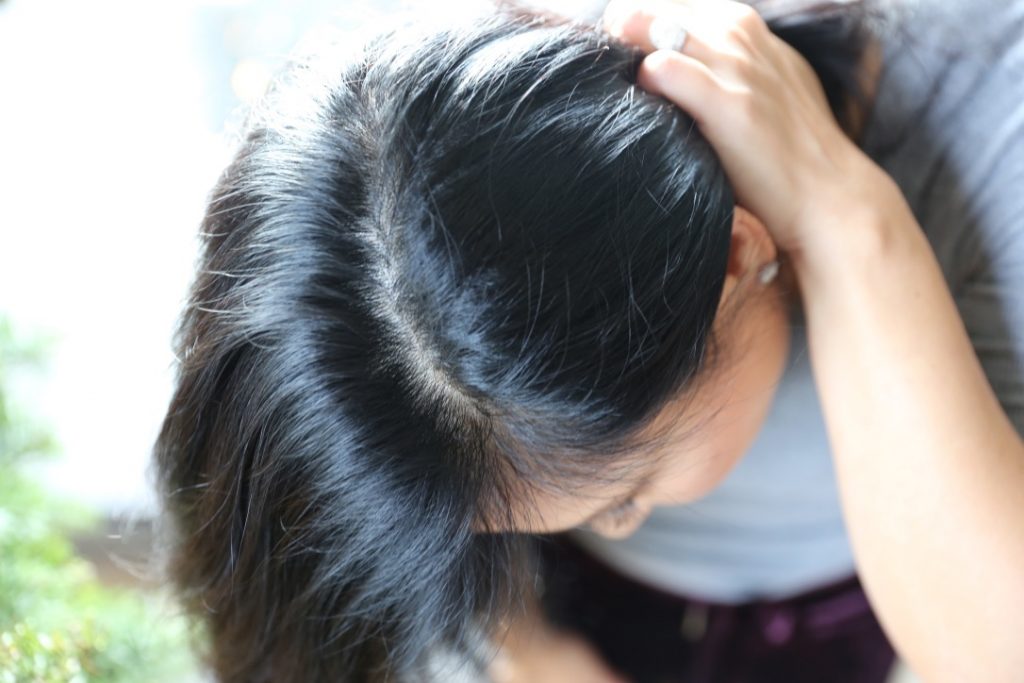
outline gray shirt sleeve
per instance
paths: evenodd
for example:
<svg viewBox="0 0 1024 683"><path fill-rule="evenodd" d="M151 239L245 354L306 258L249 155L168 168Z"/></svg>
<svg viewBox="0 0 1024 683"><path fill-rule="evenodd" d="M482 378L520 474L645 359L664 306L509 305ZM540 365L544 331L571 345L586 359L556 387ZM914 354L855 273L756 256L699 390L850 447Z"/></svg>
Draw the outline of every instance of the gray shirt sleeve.
<svg viewBox="0 0 1024 683"><path fill-rule="evenodd" d="M1003 211L1004 224L997 230L990 228L984 235L980 261L956 292L956 302L978 358L1002 406L1020 434L1024 435L1024 206L1017 206ZM1015 194L1006 205L1020 204L1020 194ZM1017 185L1024 190L1024 176Z"/></svg>
<svg viewBox="0 0 1024 683"><path fill-rule="evenodd" d="M874 126L869 132L871 153L900 185L927 235L947 279L978 358L1007 415L1024 435L1024 95L1024 0L916 0L905 5L914 12L902 22L903 27L928 26L929 31L912 33L913 41L905 41L895 34L888 37L886 73Z"/></svg>

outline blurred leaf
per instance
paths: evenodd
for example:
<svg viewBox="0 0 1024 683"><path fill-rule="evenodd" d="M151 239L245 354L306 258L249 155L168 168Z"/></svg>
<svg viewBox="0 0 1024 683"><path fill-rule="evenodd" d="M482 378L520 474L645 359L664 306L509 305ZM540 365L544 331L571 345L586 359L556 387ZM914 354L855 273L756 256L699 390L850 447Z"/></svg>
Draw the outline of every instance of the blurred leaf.
<svg viewBox="0 0 1024 683"><path fill-rule="evenodd" d="M50 456L57 450L51 433L16 403L10 390L17 374L42 370L50 341L42 337L18 338L8 320L0 315L0 683L111 683L181 681L194 666L187 644L193 636L191 622L173 612L167 594L108 588L100 584L91 564L76 556L66 533L71 529L98 529L99 517L93 511L52 497L25 474L24 467L31 459Z"/></svg>

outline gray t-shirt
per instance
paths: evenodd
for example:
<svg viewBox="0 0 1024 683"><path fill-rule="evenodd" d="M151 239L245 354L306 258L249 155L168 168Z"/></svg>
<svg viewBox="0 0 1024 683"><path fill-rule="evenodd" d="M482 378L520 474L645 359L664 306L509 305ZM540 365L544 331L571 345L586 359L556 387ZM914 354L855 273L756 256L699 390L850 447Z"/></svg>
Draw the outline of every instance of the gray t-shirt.
<svg viewBox="0 0 1024 683"><path fill-rule="evenodd" d="M931 243L987 376L1011 420L1024 434L1024 0L917 0L894 3L892 19L876 28L884 49L884 64L873 110L861 143L866 152L898 182ZM805 328L795 321L789 363L769 415L752 448L718 488L692 505L659 508L629 539L612 541L580 529L572 532L582 545L627 575L675 593L724 602L789 596L853 574L855 566L843 519L825 427L808 358Z"/></svg>

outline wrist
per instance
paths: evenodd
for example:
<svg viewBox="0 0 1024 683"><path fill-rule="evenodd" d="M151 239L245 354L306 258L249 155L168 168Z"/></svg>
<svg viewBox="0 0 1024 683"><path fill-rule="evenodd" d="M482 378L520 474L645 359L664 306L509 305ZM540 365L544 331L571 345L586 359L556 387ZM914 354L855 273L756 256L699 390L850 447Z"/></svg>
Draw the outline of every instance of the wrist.
<svg viewBox="0 0 1024 683"><path fill-rule="evenodd" d="M909 248L919 246L924 237L898 185L882 170L874 166L828 198L816 203L818 208L809 210L800 229L803 240L787 254L805 297L821 291L828 284L850 278L858 279L868 276L871 268Z"/></svg>

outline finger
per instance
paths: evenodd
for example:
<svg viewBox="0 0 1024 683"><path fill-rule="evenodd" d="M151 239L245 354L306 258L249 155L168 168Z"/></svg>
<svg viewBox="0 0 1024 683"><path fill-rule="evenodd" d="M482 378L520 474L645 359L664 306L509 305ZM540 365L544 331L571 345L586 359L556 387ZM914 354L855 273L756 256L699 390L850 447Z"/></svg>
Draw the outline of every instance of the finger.
<svg viewBox="0 0 1024 683"><path fill-rule="evenodd" d="M685 39L681 47L681 52L702 61L714 62L715 52L701 33L699 22L688 4L663 0L611 0L603 16L603 24L608 33L649 53L668 45L656 45L652 38L652 25L656 35L668 36L680 29L685 30Z"/></svg>
<svg viewBox="0 0 1024 683"><path fill-rule="evenodd" d="M646 56L638 71L638 83L647 91L664 96L692 116L699 125L703 126L717 106L720 98L721 86L712 71L702 62L685 54L670 50L657 50Z"/></svg>
<svg viewBox="0 0 1024 683"><path fill-rule="evenodd" d="M819 77L803 55L790 45L778 38L776 44L781 52L785 53L785 62L791 76L802 84L803 88L793 88L798 91L803 90L809 94L814 104L819 107L828 110L829 105L825 91Z"/></svg>

